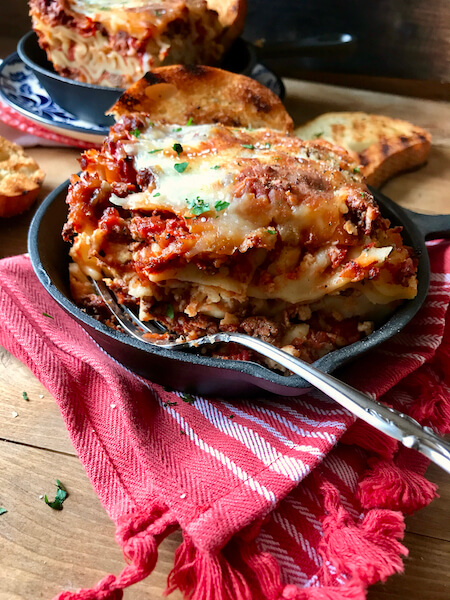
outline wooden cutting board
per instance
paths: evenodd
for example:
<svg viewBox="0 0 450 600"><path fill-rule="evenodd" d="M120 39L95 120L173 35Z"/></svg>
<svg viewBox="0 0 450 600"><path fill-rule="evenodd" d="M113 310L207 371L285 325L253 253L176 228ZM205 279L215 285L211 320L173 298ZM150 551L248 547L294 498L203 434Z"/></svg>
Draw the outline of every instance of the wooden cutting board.
<svg viewBox="0 0 450 600"><path fill-rule="evenodd" d="M0 517L0 600L32 600L52 597L62 590L92 586L107 573L118 573L124 565L119 547L114 543L114 527L99 502L72 447L55 402L30 371L5 351L0 348L0 505L9 511ZM386 185L382 191L405 207L428 213L450 213L450 105L446 103L289 80L286 84L287 90L286 105L297 125L326 111L345 110L373 112L406 119L429 130L434 137L429 163L418 171L400 176ZM405 561L406 575L393 577L384 585L375 586L369 593L369 600L425 600L447 600L450 594L450 478L433 466L429 471L429 478L439 484L441 497L430 506L407 520L406 546L410 549L410 556ZM78 168L79 150L36 147L29 151L47 174L40 200ZM125 592L125 598L136 600L156 600L162 597L166 577L172 565L174 552L182 537L176 532L163 543L155 572L147 580ZM26 252L26 234L33 211L23 216L0 222L0 257ZM71 493L62 512L52 511L40 497L45 493L52 495L56 478L65 483ZM181 596L176 593L171 597L179 600ZM28 402L21 396L26 391Z"/></svg>

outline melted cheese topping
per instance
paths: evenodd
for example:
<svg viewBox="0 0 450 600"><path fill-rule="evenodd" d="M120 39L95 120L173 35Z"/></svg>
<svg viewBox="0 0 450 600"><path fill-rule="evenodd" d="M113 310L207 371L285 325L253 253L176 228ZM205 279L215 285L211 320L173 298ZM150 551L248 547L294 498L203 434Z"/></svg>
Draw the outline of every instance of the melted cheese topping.
<svg viewBox="0 0 450 600"><path fill-rule="evenodd" d="M244 129L232 129L219 125L182 126L170 125L149 128L130 141L123 144L124 153L133 157L135 170L151 172L153 180L148 189L122 197L111 196L112 203L130 210L168 210L186 219L191 233L202 232L189 253L190 257L202 252L232 254L237 248L244 252L250 236L256 235L265 239L266 247L273 247L279 234L285 242L297 243L302 231L313 229L319 236L325 232L327 240L341 217L342 205L341 190L313 196L302 202L292 203L286 211L286 203L271 202L265 193L261 194L260 203L255 198L255 189L245 190L246 180L268 173L275 179L278 170L281 178L289 166L301 179L302 169L309 170L312 164L316 167L321 164L308 158L307 153L295 138L288 138L264 129L251 131ZM315 210L319 198L321 206L320 212Z"/></svg>
<svg viewBox="0 0 450 600"><path fill-rule="evenodd" d="M167 0L163 2L156 0L126 0L122 2L115 0L72 0L70 7L73 12L87 17L103 25L107 29L108 33L113 35L124 31L138 38L148 35L149 28L156 32L164 29L169 21L178 18L184 18L186 11L186 2L182 0Z"/></svg>

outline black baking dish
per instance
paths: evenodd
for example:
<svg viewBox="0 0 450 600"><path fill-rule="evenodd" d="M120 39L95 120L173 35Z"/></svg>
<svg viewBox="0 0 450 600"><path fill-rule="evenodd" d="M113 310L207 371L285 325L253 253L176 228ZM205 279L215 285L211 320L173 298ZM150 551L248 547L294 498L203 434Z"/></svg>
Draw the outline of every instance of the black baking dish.
<svg viewBox="0 0 450 600"><path fill-rule="evenodd" d="M28 239L28 247L33 268L40 281L49 294L76 320L107 353L130 370L153 381L179 390L208 395L251 395L260 394L264 391L290 396L297 395L309 387L308 383L297 375L285 376L256 363L218 359L194 353L152 347L121 332L108 327L87 314L73 303L70 298L68 277L69 245L62 240L61 231L67 215L66 195L69 182L65 182L50 194L37 210L30 227ZM383 214L395 225L402 225L404 241L413 248L418 258L418 293L415 299L406 302L380 327L365 339L327 354L314 364L323 371L330 373L401 331L417 312L425 300L429 286L430 270L425 240L447 236L450 232L450 216L438 215L422 215L400 207L376 190L372 190Z"/></svg>

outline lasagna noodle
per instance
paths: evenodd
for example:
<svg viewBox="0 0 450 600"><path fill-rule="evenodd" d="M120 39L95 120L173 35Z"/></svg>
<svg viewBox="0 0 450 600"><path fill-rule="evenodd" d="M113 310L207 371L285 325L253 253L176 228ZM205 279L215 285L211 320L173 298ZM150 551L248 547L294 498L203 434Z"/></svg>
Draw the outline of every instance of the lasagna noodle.
<svg viewBox="0 0 450 600"><path fill-rule="evenodd" d="M113 129L101 152L87 151L82 161L83 174L73 181L68 200L71 208L67 229L75 236L70 256L78 266L72 278L81 282L84 276L103 278L124 300L140 306L140 317L168 319L167 310L179 316L177 326L184 335L196 335L199 327L236 328L252 319L263 319L272 324L279 345L293 342L298 352L311 327L334 327L341 346L370 329L364 322L383 317L401 301L415 297L417 283L410 249L404 246L399 232L381 217L372 196L344 152L323 141L306 142L265 129L252 130L212 125L154 125L145 118L127 117ZM354 319L352 334L342 334L344 320ZM323 343L320 352L330 347ZM259 326L252 331L258 336Z"/></svg>

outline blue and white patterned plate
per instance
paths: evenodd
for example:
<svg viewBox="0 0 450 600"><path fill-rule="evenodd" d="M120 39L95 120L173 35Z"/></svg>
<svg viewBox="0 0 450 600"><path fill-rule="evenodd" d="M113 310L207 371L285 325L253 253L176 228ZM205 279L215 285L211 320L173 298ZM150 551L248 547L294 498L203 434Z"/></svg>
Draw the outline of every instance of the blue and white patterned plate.
<svg viewBox="0 0 450 600"><path fill-rule="evenodd" d="M109 127L82 121L53 102L47 91L42 87L34 74L20 59L16 52L5 59L0 66L0 95L3 101L29 119L53 131L79 140L98 143L109 133Z"/></svg>
<svg viewBox="0 0 450 600"><path fill-rule="evenodd" d="M100 143L109 131L109 127L81 120L63 109L55 103L30 69L22 62L17 53L13 54L6 58L0 66L0 96L6 103L29 119L45 127L50 130L75 139L96 143ZM269 88L281 98L284 94L284 87L281 79L263 65L258 63L253 68L250 76Z"/></svg>

